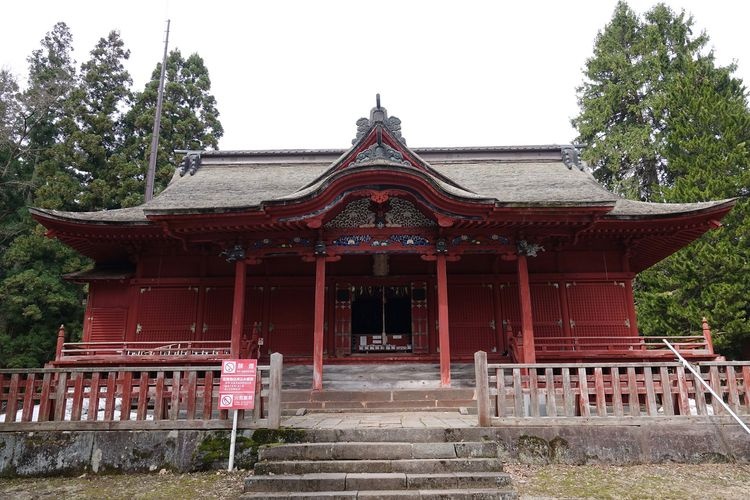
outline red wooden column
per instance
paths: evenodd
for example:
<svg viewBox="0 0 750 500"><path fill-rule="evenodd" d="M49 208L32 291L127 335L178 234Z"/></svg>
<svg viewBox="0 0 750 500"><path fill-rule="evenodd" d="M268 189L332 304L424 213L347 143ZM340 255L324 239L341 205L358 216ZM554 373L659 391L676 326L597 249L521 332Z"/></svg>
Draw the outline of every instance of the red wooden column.
<svg viewBox="0 0 750 500"><path fill-rule="evenodd" d="M450 365L449 317L448 312L448 300L447 279L446 256L443 252L436 255L437 271L438 320L440 359L441 387L450 387L451 382Z"/></svg>
<svg viewBox="0 0 750 500"><path fill-rule="evenodd" d="M246 272L247 264L243 257L235 262L235 276L231 335L231 356L234 360L240 357L242 332L244 323L246 278Z"/></svg>
<svg viewBox="0 0 750 500"><path fill-rule="evenodd" d="M323 255L317 255L315 259L316 267L315 296L314 326L313 359L313 390L322 390L323 382L323 360L324 328L325 302L325 283L326 257L324 253Z"/></svg>
<svg viewBox="0 0 750 500"><path fill-rule="evenodd" d="M519 297L521 317L521 329L523 344L523 363L536 363L533 332L532 303L531 302L530 287L528 273L527 257L523 253L519 252L517 260L517 264L519 285Z"/></svg>

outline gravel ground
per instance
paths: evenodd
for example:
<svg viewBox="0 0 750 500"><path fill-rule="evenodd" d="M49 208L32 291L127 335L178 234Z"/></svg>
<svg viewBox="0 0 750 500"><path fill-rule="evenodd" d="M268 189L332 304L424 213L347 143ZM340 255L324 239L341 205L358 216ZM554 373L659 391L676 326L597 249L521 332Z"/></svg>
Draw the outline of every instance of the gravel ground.
<svg viewBox="0 0 750 500"><path fill-rule="evenodd" d="M750 499L750 465L730 464L702 464L698 465L670 464L627 466L535 466L508 464L506 468L522 498L529 499L548 498L657 499ZM235 499L242 492L242 482L247 472L215 472L184 474L163 473L155 474L89 475L71 478L0 479L0 498L12 500L49 499L163 499L178 500L201 499Z"/></svg>
<svg viewBox="0 0 750 500"><path fill-rule="evenodd" d="M509 465L504 468L511 474L514 483L522 498L578 498L623 499L750 499L750 464L657 464L626 466L567 466L561 465L543 466Z"/></svg>

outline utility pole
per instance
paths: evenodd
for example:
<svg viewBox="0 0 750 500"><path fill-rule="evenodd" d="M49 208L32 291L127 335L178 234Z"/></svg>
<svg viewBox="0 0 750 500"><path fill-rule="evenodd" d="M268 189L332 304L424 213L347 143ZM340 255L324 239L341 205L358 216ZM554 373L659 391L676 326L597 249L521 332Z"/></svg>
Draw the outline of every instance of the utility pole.
<svg viewBox="0 0 750 500"><path fill-rule="evenodd" d="M152 138L148 169L146 176L145 201L148 202L153 198L155 173L158 152L158 148L160 127L166 66L167 61L170 20L167 20L167 26L163 58L160 77Z"/></svg>

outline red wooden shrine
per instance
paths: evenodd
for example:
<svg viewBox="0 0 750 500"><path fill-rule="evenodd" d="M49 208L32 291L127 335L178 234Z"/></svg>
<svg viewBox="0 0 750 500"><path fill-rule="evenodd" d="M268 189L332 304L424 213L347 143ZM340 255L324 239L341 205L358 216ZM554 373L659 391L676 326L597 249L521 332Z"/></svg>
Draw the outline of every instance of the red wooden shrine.
<svg viewBox="0 0 750 500"><path fill-rule="evenodd" d="M400 121L379 105L357 123L357 135L350 150L212 151L188 154L166 190L139 207L88 213L33 209L32 214L54 236L95 261L94 268L67 277L90 286L82 342L60 345L56 364L215 363L217 359L283 353L285 361L314 364L314 388L321 388L325 363L440 361L443 385L450 385L450 361L470 360L476 350L486 350L491 360L518 361L644 360L669 355L639 335L631 285L636 274L686 245L719 223L734 203L730 200L689 204L656 204L624 200L600 187L581 164L573 147L408 148L401 134ZM709 341L694 343L691 337L681 344L688 356L714 358Z"/></svg>

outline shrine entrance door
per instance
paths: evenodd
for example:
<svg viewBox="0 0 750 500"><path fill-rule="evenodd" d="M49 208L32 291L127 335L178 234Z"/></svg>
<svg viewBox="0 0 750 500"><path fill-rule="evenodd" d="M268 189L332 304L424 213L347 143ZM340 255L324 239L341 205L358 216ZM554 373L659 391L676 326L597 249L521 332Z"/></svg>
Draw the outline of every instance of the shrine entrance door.
<svg viewBox="0 0 750 500"><path fill-rule="evenodd" d="M421 352L426 345L427 327L426 287L424 283L371 283L366 284L338 283L336 289L336 330L338 354L412 353Z"/></svg>

